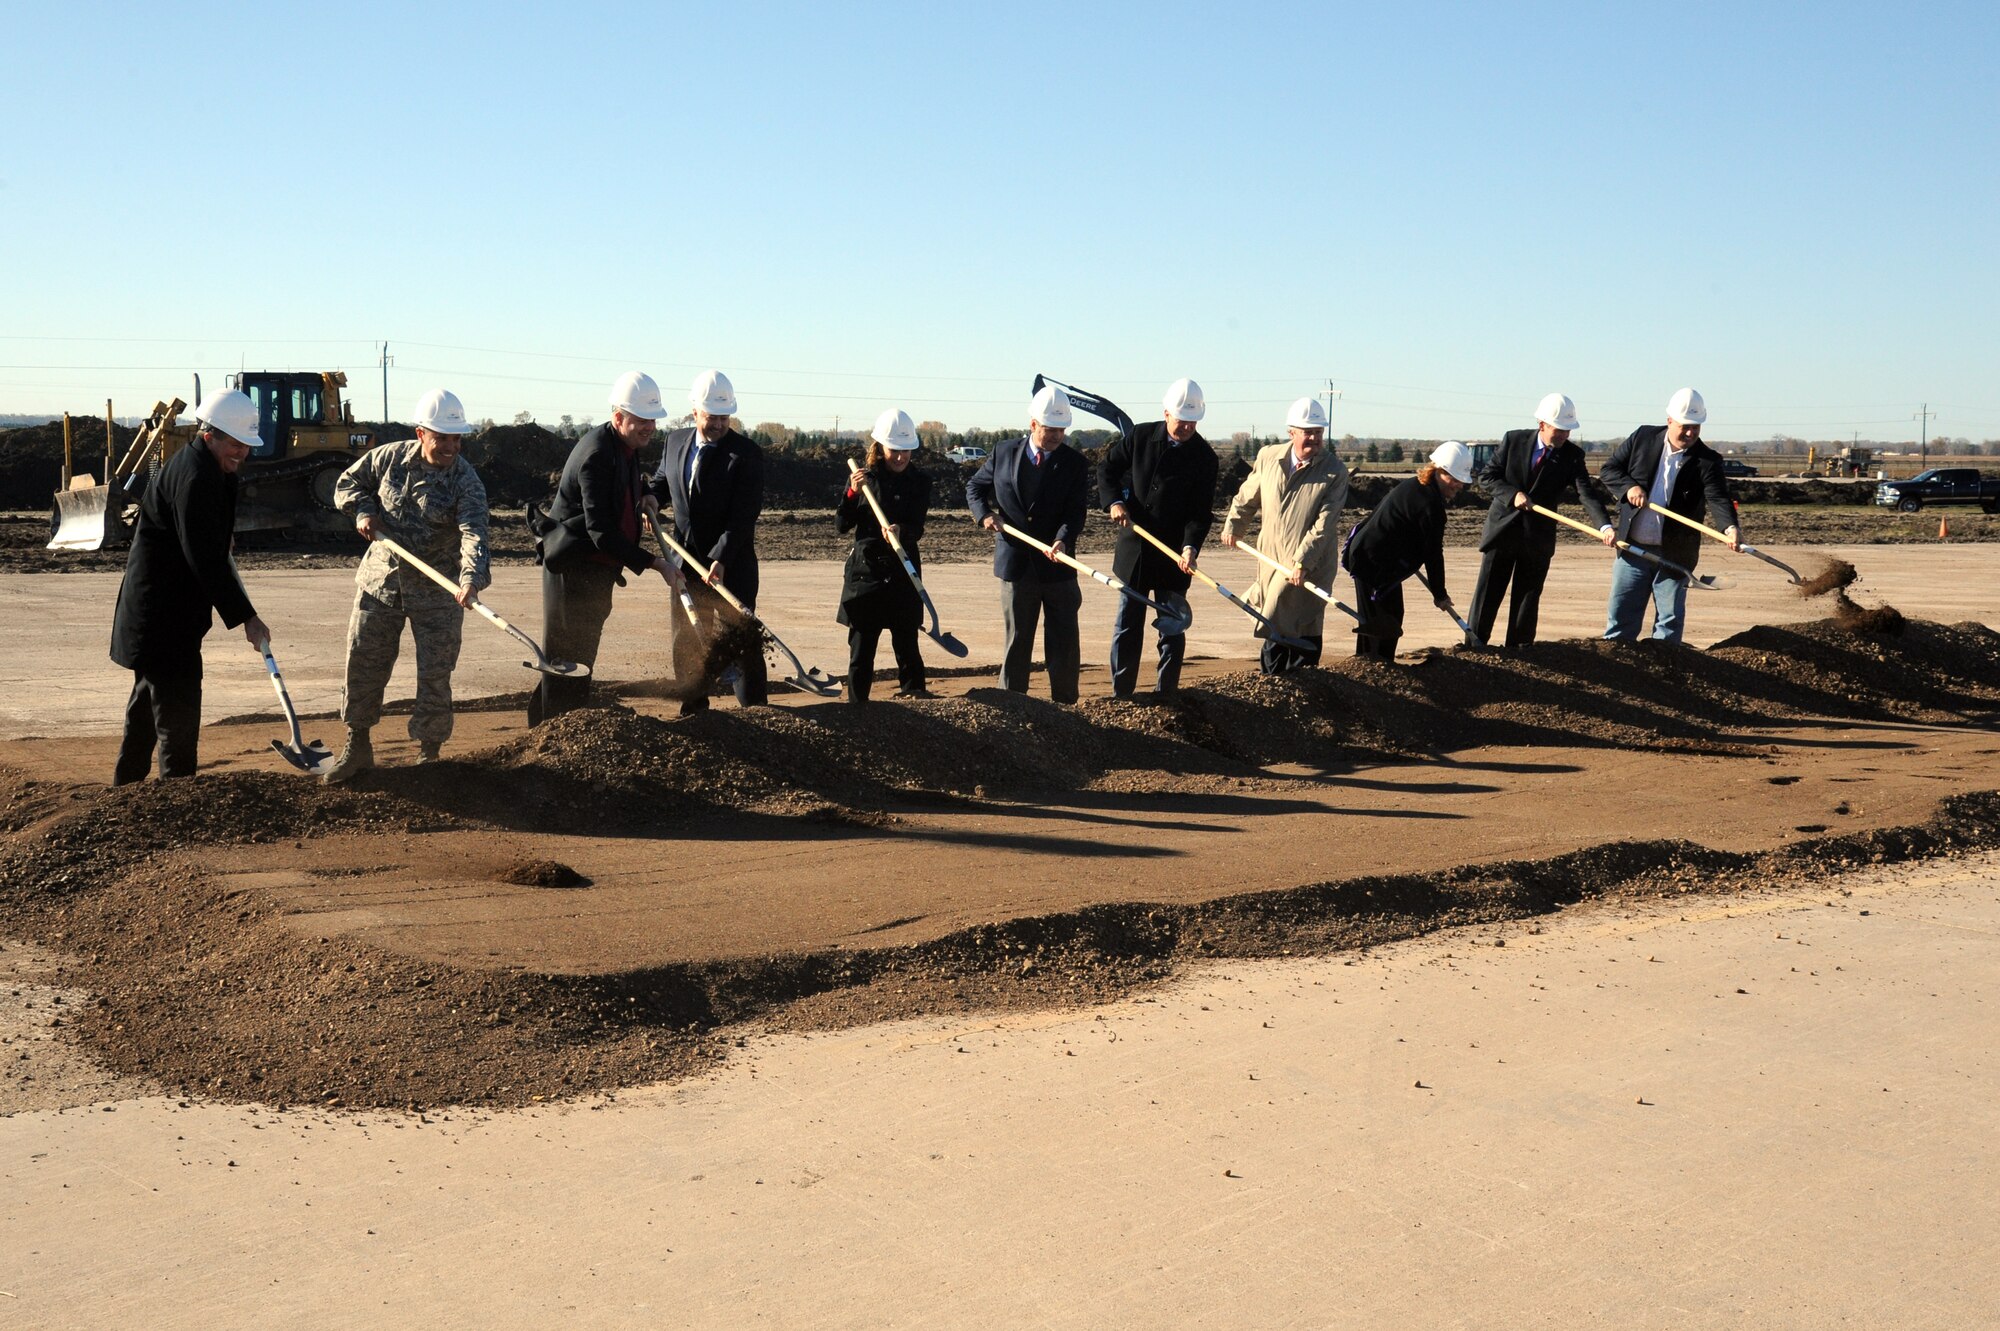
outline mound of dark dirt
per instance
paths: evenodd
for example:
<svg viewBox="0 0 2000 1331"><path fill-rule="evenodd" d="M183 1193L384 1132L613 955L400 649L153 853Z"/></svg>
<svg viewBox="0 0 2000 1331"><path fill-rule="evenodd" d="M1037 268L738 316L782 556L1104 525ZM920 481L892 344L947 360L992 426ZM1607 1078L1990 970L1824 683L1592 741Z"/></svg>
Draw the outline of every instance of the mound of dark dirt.
<svg viewBox="0 0 2000 1331"><path fill-rule="evenodd" d="M549 888L569 888L589 886L590 880L570 866L553 860L528 858L516 861L498 870L493 876L495 881L516 885Z"/></svg>
<svg viewBox="0 0 2000 1331"><path fill-rule="evenodd" d="M59 419L46 424L0 430L0 508L47 512L60 482L63 453L63 426ZM101 482L104 478L105 427L102 418L72 418L72 454L77 472L90 471ZM112 428L114 458L122 458L136 435L136 429L115 423Z"/></svg>
<svg viewBox="0 0 2000 1331"><path fill-rule="evenodd" d="M528 423L520 425L496 425L473 437L467 450L486 488L491 507L512 507L548 498L575 443L539 425Z"/></svg>
<svg viewBox="0 0 2000 1331"><path fill-rule="evenodd" d="M1836 619L1748 631L1707 652L1666 644L1547 643L1519 653L1449 652L1400 668L1349 660L1279 678L1233 674L1149 707L1103 700L1072 708L997 690L914 704L714 710L673 723L608 706L567 713L502 746L446 766L372 772L361 787L330 788L283 774L231 774L118 789L69 789L10 775L0 785L0 934L34 939L69 955L58 982L96 995L77 1026L111 1068L220 1098L377 1105L516 1104L685 1074L716 1057L720 1029L749 1019L804 1028L934 1011L1092 1001L1164 975L1186 958L1350 948L1455 924L1516 919L1595 894L1761 889L1776 878L2000 843L2000 795L1955 798L1926 824L1813 841L1761 856L1685 844L1619 844L1549 860L1327 883L1184 905L1123 902L963 930L917 946L748 957L606 976L477 972L390 956L349 938L310 938L255 893L228 888L200 868L201 847L356 831L410 835L470 825L650 836L697 815L736 836L759 836L758 818L861 818L871 806L980 797L1032 801L1090 789L1184 791L1197 784L1276 779L1271 764L1324 767L1492 744L1759 753L1757 727L1804 717L1954 722L2000 707L2000 636L1977 625L1908 624L1900 637L1859 630ZM563 866L514 865L539 886Z"/></svg>

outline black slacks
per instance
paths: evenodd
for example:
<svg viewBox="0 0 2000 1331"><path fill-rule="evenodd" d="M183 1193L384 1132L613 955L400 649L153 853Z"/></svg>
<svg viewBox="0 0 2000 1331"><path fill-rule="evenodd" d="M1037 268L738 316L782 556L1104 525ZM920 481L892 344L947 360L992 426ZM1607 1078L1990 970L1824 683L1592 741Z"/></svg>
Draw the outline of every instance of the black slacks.
<svg viewBox="0 0 2000 1331"><path fill-rule="evenodd" d="M1484 553L1467 619L1473 629L1467 645L1486 645L1490 640L1502 599L1506 598L1511 580L1512 593L1504 645L1512 649L1535 641L1540 598L1554 552L1538 550L1525 541L1502 540Z"/></svg>
<svg viewBox="0 0 2000 1331"><path fill-rule="evenodd" d="M618 567L586 562L559 571L543 565L543 651L549 658L594 667L604 624L612 610L612 597L621 572ZM558 677L544 674L528 698L527 718L530 725L589 704L591 677Z"/></svg>
<svg viewBox="0 0 2000 1331"><path fill-rule="evenodd" d="M1405 611L1402 583L1372 584L1355 575L1357 609L1362 617L1356 629L1356 656L1393 662L1397 644L1402 634Z"/></svg>
<svg viewBox="0 0 2000 1331"><path fill-rule="evenodd" d="M161 778L191 776L196 770L202 682L202 661L198 644L191 655L166 662L150 662L134 669L134 684L126 709L123 736L114 771L114 784L122 785L144 780L152 768L156 750Z"/></svg>

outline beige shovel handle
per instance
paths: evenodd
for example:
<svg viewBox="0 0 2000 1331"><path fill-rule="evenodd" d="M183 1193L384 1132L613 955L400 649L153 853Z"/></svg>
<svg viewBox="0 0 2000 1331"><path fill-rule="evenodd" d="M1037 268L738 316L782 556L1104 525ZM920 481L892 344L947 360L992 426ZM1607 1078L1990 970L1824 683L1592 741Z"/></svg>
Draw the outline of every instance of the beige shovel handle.
<svg viewBox="0 0 2000 1331"><path fill-rule="evenodd" d="M1010 524L1002 523L1001 530L1083 574L1114 588L1122 588L1123 582L1094 569L1064 552L1055 550L1052 544L1044 542Z"/></svg>
<svg viewBox="0 0 2000 1331"><path fill-rule="evenodd" d="M373 542L390 550L411 566L456 596L461 589L460 585L389 537L376 536Z"/></svg>
<svg viewBox="0 0 2000 1331"><path fill-rule="evenodd" d="M374 538L374 542L392 551L407 564L423 574L456 597L461 589L457 583L389 537L379 536ZM472 607L483 616L500 628L511 633L515 631L503 618L484 604L475 594L471 602Z"/></svg>
<svg viewBox="0 0 2000 1331"><path fill-rule="evenodd" d="M1289 578L1298 570L1267 554L1251 544L1239 540L1234 547L1248 554ZM1331 593L1310 581L1302 579L1301 584L1305 589L1331 604L1339 605Z"/></svg>
<svg viewBox="0 0 2000 1331"><path fill-rule="evenodd" d="M1716 530L1704 524L1649 500L1646 505L1648 509L1663 516L1677 521L1725 544L1729 543L1731 538L1724 533Z"/></svg>
<svg viewBox="0 0 2000 1331"><path fill-rule="evenodd" d="M1602 533L1584 523L1541 505L1531 503L1528 507L1530 511L1568 526L1598 541L1603 541Z"/></svg>
<svg viewBox="0 0 2000 1331"><path fill-rule="evenodd" d="M1181 552L1174 550L1150 532L1135 522L1128 522L1129 529L1177 563L1183 557ZM1217 590L1224 590L1217 581L1196 565L1190 565L1190 573L1205 584Z"/></svg>
<svg viewBox="0 0 2000 1331"><path fill-rule="evenodd" d="M859 477L860 490L877 520L884 538L905 565L909 564L908 557L896 533L891 529L891 525L866 476L861 465L850 458L847 462L851 478Z"/></svg>
<svg viewBox="0 0 2000 1331"><path fill-rule="evenodd" d="M703 567L700 561L659 524L655 524L655 531L660 541L681 559L686 570L692 571ZM737 612L753 620L758 619L741 600L720 583L709 583L703 578L697 578L717 594Z"/></svg>

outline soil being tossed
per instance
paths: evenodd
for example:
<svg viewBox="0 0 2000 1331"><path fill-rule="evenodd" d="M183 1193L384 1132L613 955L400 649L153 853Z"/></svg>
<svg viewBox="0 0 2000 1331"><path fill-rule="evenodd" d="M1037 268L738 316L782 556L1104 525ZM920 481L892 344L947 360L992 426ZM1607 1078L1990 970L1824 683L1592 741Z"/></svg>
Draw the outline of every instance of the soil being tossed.
<svg viewBox="0 0 2000 1331"><path fill-rule="evenodd" d="M720 710L673 723L617 706L566 713L499 747L438 767L379 770L363 788L327 788L277 772L240 772L113 790L0 775L0 935L30 939L65 954L59 983L94 996L66 1027L111 1068L184 1092L271 1102L365 1105L516 1104L687 1074L716 1059L746 1024L798 1029L930 1012L1096 1001L1165 976L1191 958L1351 948L1454 924L1519 919L1591 895L1761 888L1779 878L2000 842L2000 803L1991 794L1950 797L1923 823L1796 843L1780 851L1723 853L1691 842L1617 842L1556 858L1347 880L1173 905L1130 899L965 928L917 944L736 957L593 975L470 969L393 955L352 936L303 932L267 898L207 873L203 853L231 845L280 843L309 864L314 838L369 832L384 845L478 827L651 838L691 824L754 835L760 819L815 816L871 836L913 809L1008 799L1056 805L1083 792L1235 790L1364 761L1423 759L1478 745L1738 755L1759 752L1745 731L1802 718L1986 726L2000 703L2000 636L1978 626L1911 622L1889 635L1840 619L1752 630L1705 652L1665 644L1545 643L1518 654L1448 651L1402 667L1347 660L1280 678L1228 674L1153 707L1098 701L1069 709L994 689L906 706ZM554 888L566 865L528 863L514 876Z"/></svg>

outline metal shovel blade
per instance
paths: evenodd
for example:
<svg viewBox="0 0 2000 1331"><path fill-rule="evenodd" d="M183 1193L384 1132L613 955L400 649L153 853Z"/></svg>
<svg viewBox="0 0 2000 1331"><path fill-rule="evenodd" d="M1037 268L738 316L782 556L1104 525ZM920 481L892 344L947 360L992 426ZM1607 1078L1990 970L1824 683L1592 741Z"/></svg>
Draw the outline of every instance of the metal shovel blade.
<svg viewBox="0 0 2000 1331"><path fill-rule="evenodd" d="M550 676L570 678L591 678L591 667L576 663L549 659L522 661L524 667Z"/></svg>
<svg viewBox="0 0 2000 1331"><path fill-rule="evenodd" d="M933 629L927 631L927 635L944 650L953 657L962 658L969 654L969 648L953 635L947 632L941 633Z"/></svg>
<svg viewBox="0 0 2000 1331"><path fill-rule="evenodd" d="M1192 608L1186 597L1174 593L1164 602L1147 601L1156 611L1154 627L1162 636L1173 637L1184 635L1193 624Z"/></svg>
<svg viewBox="0 0 2000 1331"><path fill-rule="evenodd" d="M321 775L335 763L335 755L320 741L312 741L299 748L278 739L272 739L271 747L291 765L304 774L315 776Z"/></svg>

